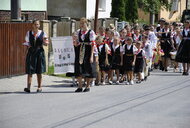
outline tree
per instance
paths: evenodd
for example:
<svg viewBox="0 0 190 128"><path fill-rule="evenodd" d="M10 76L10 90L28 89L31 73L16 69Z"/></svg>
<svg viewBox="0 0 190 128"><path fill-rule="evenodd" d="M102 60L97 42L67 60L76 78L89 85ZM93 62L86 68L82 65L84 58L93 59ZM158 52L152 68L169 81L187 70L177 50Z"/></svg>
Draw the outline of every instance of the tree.
<svg viewBox="0 0 190 128"><path fill-rule="evenodd" d="M143 9L143 11L148 12L150 12L150 23L153 24L154 24L154 15L159 13L159 11L163 8L167 9L167 10L169 9L171 4L167 1L169 0L138 0L138 3L139 7Z"/></svg>
<svg viewBox="0 0 190 128"><path fill-rule="evenodd" d="M125 0L125 11L126 13L125 14L126 20L134 23L138 18L138 4L137 0Z"/></svg>
<svg viewBox="0 0 190 128"><path fill-rule="evenodd" d="M126 20L125 17L125 0L112 0L112 6L111 17L115 17L119 18L119 21L125 21Z"/></svg>

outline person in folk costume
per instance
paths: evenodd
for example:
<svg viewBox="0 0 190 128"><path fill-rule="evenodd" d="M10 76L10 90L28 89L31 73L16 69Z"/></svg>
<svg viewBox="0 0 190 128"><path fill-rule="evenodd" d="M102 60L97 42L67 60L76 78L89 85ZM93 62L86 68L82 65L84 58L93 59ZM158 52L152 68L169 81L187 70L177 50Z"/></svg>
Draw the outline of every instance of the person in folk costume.
<svg viewBox="0 0 190 128"><path fill-rule="evenodd" d="M131 85L135 84L134 83L133 79L134 75L134 68L136 57L135 52L136 54L137 48L136 49L135 45L133 45L133 39L130 37L128 37L126 41L126 43L123 47L123 58L122 62L123 62L122 64L124 65L124 69L127 76L128 82L127 80L126 85L130 84Z"/></svg>
<svg viewBox="0 0 190 128"><path fill-rule="evenodd" d="M93 30L90 30L88 27L88 22L86 18L81 18L80 21L80 28L77 32L78 37L77 40L74 40L75 52L75 75L78 81L78 86L77 90L74 91L77 92L86 92L90 91L90 83L92 80L92 78L96 78L96 65L94 55L95 35L96 36ZM87 83L85 88L83 91L82 78L84 78L85 79Z"/></svg>
<svg viewBox="0 0 190 128"><path fill-rule="evenodd" d="M137 27L134 27L134 33L132 35L133 40L136 41L142 41L142 35L141 35L139 27L135 26Z"/></svg>
<svg viewBox="0 0 190 128"><path fill-rule="evenodd" d="M119 37L120 36L118 32L117 32L115 27L114 24L110 24L109 27L114 33L114 36L118 36Z"/></svg>
<svg viewBox="0 0 190 128"><path fill-rule="evenodd" d="M145 52L142 48L141 45L142 47L142 42L140 41L136 41L136 44L135 45L138 50L137 51L135 54L136 54L136 58L134 70L134 73L136 73L138 77L138 81L135 83L141 83L142 79L142 74L144 67L145 64L146 66L146 57Z"/></svg>
<svg viewBox="0 0 190 128"><path fill-rule="evenodd" d="M145 26L144 30L145 29L144 35L145 33L148 37L149 42L150 40L150 46L152 50L152 53L155 48L156 48L157 44L157 37L154 32L150 31L150 26ZM151 57L150 61L151 67L151 71L152 69L152 64L153 62Z"/></svg>
<svg viewBox="0 0 190 128"><path fill-rule="evenodd" d="M98 30L97 36L100 36L104 39L106 37L105 32L105 28L102 26L100 26Z"/></svg>
<svg viewBox="0 0 190 128"><path fill-rule="evenodd" d="M123 46L124 45L126 41L125 41L127 34L127 30L124 28L120 30L120 44ZM124 71L124 65L121 65L120 71L119 71L122 76L121 77L119 81L121 83L125 81L126 81L126 77Z"/></svg>
<svg viewBox="0 0 190 128"><path fill-rule="evenodd" d="M110 65L108 59L108 54L112 53L111 52L111 50L107 43L104 42L102 37L100 36L99 35L96 39L96 41L98 48L98 57L99 55L98 60L99 68L98 81L100 82L102 81L102 83L100 84L105 85L106 73L106 72L110 70ZM102 77L102 80L101 79Z"/></svg>
<svg viewBox="0 0 190 128"><path fill-rule="evenodd" d="M167 22L165 22L164 29L162 29L162 33L160 39L161 49L163 50L164 54L164 56L162 56L162 61L164 69L163 67L162 71L166 70L164 71L168 71L167 67L168 67L169 60L171 56L170 57L170 53L174 48L173 36L169 28L169 23Z"/></svg>
<svg viewBox="0 0 190 128"><path fill-rule="evenodd" d="M184 26L184 28L182 32L181 31L182 40L179 46L176 56L176 60L177 62L181 62L183 65L183 74L181 75L189 75L189 71L190 55L190 21L185 21Z"/></svg>
<svg viewBox="0 0 190 128"><path fill-rule="evenodd" d="M109 29L107 32L107 39L103 41L108 44L108 45L111 50L111 46L113 43L114 31L113 31ZM111 76L112 72L111 73L112 61L112 54L110 54L112 53L108 54L109 69L107 72L108 74L108 82L110 85L114 82L111 81L113 80Z"/></svg>
<svg viewBox="0 0 190 128"><path fill-rule="evenodd" d="M96 71L97 75L95 79L94 77L91 82L91 86L93 86L97 85L98 87L99 83L98 81L97 83L97 80L98 76L97 78L99 71L99 67L98 62L99 64L98 59L98 50L96 40L95 42L94 49L94 53L93 53L96 67Z"/></svg>
<svg viewBox="0 0 190 128"><path fill-rule="evenodd" d="M166 21L164 20L166 19L162 18L159 20L159 23L156 29L157 35L158 38L162 37L161 36L162 29L164 29L164 25Z"/></svg>
<svg viewBox="0 0 190 128"><path fill-rule="evenodd" d="M24 91L30 93L31 84L32 80L32 76L33 74L37 74L37 79L38 85L37 92L41 92L42 90L42 73L46 72L46 68L45 55L43 46L47 46L49 42L48 43L48 38L45 32L39 29L40 27L40 21L38 20L34 20L33 23L33 29L27 32L25 39L26 42L28 47L28 50L26 58L26 74L28 74L27 77L27 88L24 88Z"/></svg>
<svg viewBox="0 0 190 128"><path fill-rule="evenodd" d="M151 69L151 60L153 56L153 53L150 45L150 41L148 40L148 36L144 34L143 36L142 34L142 43L141 47L145 52L146 62L143 62L147 64L144 64L144 73L142 73L142 79L146 80L149 75L149 69ZM144 79L143 77L144 75Z"/></svg>
<svg viewBox="0 0 190 128"><path fill-rule="evenodd" d="M174 42L174 46L177 51L181 42L181 31L180 27L176 27L175 29L175 33L173 38ZM177 67L179 67L179 72L182 73L182 63L178 63L176 60L175 63L174 72L177 72Z"/></svg>
<svg viewBox="0 0 190 128"><path fill-rule="evenodd" d="M125 43L125 41L127 34L126 28L125 30L124 28L120 30L120 39L121 45L124 45Z"/></svg>
<svg viewBox="0 0 190 128"><path fill-rule="evenodd" d="M122 62L121 64L122 57L121 59L122 56L123 58L123 48L120 42L120 38L116 36L114 38L113 44L111 46L112 60L112 65L111 70L112 68L111 76L113 80L113 74L115 70L115 72L117 77L116 82L116 84L119 84L119 78L120 74L119 70L121 67Z"/></svg>

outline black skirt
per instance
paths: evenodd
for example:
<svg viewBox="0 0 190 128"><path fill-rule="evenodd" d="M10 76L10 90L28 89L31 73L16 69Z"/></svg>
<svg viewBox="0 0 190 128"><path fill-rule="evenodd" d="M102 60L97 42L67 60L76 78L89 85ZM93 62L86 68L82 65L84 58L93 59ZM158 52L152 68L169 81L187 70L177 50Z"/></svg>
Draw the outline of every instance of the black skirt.
<svg viewBox="0 0 190 128"><path fill-rule="evenodd" d="M75 47L75 76L78 77L94 78L96 78L97 74L96 68L96 64L95 62L91 63L90 64L91 49L91 45L85 45L85 53L83 62L81 65L79 62L80 56L79 58L80 52L80 47L83 45L78 45L80 46Z"/></svg>
<svg viewBox="0 0 190 128"><path fill-rule="evenodd" d="M170 58L171 57L170 52L171 52L173 48L172 49L171 41L170 40L166 40L163 42L161 42L161 49L163 49L164 55L161 57Z"/></svg>
<svg viewBox="0 0 190 128"><path fill-rule="evenodd" d="M135 66L134 71L134 73L138 73L143 71L144 62L143 58L136 58Z"/></svg>
<svg viewBox="0 0 190 128"><path fill-rule="evenodd" d="M45 72L46 72L46 64L44 51L43 47L39 47L35 48L36 47L30 47L28 50L27 56L26 59L26 74L41 74Z"/></svg>
<svg viewBox="0 0 190 128"><path fill-rule="evenodd" d="M134 66L132 65L134 57L135 56L128 56L124 55L123 58L123 68L125 72L128 71L134 71Z"/></svg>
<svg viewBox="0 0 190 128"><path fill-rule="evenodd" d="M182 41L179 46L176 56L176 59L174 59L178 62L185 63L190 63L190 40L182 40Z"/></svg>

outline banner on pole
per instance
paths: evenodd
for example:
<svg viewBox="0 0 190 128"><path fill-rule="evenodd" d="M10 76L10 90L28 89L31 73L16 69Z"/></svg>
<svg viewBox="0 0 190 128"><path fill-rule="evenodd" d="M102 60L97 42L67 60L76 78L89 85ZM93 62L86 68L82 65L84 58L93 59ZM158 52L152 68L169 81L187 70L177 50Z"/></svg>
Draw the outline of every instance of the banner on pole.
<svg viewBox="0 0 190 128"><path fill-rule="evenodd" d="M55 37L51 38L52 42L53 51L54 59L54 74L63 74L69 72L75 73L74 72L74 60L75 56L74 49L72 41L72 37L70 36L66 36L64 37Z"/></svg>

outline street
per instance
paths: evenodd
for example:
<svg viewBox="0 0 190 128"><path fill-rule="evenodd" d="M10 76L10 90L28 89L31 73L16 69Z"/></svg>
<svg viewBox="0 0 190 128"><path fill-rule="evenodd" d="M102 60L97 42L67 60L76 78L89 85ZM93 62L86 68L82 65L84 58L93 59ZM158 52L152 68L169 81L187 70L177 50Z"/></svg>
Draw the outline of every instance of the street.
<svg viewBox="0 0 190 128"><path fill-rule="evenodd" d="M76 87L70 87L71 81L70 79L44 75L43 80L43 89L42 93L36 93L37 84L36 81L36 76L33 78L32 93L28 94L22 91L26 84L26 75L11 77L13 78L8 78L0 79L0 128L189 128L190 126L190 76L182 76L181 73L175 73L171 70L168 72L163 72L156 70L150 73L152 74L147 81L140 84L128 85L116 85L96 86L92 87L90 92L84 93L74 93Z"/></svg>

